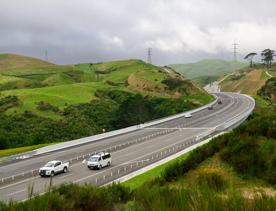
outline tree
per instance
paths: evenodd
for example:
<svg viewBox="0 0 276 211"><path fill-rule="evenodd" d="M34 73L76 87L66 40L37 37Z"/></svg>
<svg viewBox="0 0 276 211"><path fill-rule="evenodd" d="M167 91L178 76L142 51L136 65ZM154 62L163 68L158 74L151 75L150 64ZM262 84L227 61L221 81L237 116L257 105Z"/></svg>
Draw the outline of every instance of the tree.
<svg viewBox="0 0 276 211"><path fill-rule="evenodd" d="M248 54L244 57L244 59L249 61L250 63L250 67L253 67L253 57L257 55L257 53L253 52L252 52Z"/></svg>
<svg viewBox="0 0 276 211"><path fill-rule="evenodd" d="M266 65L268 69L269 68L270 68L272 64L273 58L275 55L275 51L270 49L266 49L264 50L263 50L261 54L262 58L262 62L263 60Z"/></svg>

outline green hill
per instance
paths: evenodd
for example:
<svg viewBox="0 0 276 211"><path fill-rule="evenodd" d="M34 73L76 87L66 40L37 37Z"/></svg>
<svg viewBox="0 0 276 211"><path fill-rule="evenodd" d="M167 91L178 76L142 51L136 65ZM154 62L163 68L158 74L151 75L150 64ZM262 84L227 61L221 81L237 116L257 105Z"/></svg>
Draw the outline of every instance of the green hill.
<svg viewBox="0 0 276 211"><path fill-rule="evenodd" d="M43 101L51 104L61 109L71 104L84 103L97 98L95 94L97 90L107 89L112 90L122 90L140 93L144 95L163 97L176 97L196 95L207 96L204 92L195 86L189 81L175 73L171 72L169 73L162 68L147 64L139 60L129 60L108 62L104 63L67 65L57 65L51 64L44 66L48 63L41 62L42 66L38 66L39 62L35 63L35 66L22 67L21 63L23 56L9 55L6 59L6 65L2 60L2 66L8 67L8 64L12 61L16 63L16 58L20 58L18 64L13 66L14 69L0 70L0 89L2 97L13 95L17 96L21 102L18 106L9 109L6 112L10 114L16 112L32 111L40 115L49 116L49 112L43 112L37 109L37 103ZM175 87L171 88L169 82L180 81L179 88ZM198 102L198 97L194 100ZM52 114L52 116L57 116L57 114ZM31 61L33 59L27 58Z"/></svg>
<svg viewBox="0 0 276 211"><path fill-rule="evenodd" d="M181 64L174 64L168 65L173 68L178 72L185 76L198 82L202 85L204 85L216 80L226 74L232 73L232 72L236 70L244 67L248 65L246 63L230 61L221 60L217 59L218 60L203 60L195 63Z"/></svg>

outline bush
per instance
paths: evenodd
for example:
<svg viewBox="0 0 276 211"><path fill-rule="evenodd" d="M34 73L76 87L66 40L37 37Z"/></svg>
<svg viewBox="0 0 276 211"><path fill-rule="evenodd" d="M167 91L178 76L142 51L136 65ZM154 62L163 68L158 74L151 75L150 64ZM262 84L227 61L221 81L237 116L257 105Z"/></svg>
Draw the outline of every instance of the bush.
<svg viewBox="0 0 276 211"><path fill-rule="evenodd" d="M258 91L258 95L259 95L265 99L269 100L271 102L275 102L276 98L275 94L276 92L276 77L271 77L273 78L268 79L263 87Z"/></svg>
<svg viewBox="0 0 276 211"><path fill-rule="evenodd" d="M0 112L4 112L10 108L14 107L19 105L19 100L17 96L7 96L5 97L0 99Z"/></svg>
<svg viewBox="0 0 276 211"><path fill-rule="evenodd" d="M39 110L44 111L52 111L56 113L60 112L59 108L53 105L52 105L49 103L43 101L39 101L41 102L37 103L37 107L35 107Z"/></svg>

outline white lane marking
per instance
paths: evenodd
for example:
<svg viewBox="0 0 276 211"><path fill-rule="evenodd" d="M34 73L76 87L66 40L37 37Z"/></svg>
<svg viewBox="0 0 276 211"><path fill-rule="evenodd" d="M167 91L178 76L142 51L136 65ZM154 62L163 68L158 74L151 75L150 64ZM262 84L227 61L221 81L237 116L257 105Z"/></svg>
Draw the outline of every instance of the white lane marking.
<svg viewBox="0 0 276 211"><path fill-rule="evenodd" d="M189 129L212 129L212 127L183 127L185 128L179 127L173 127L169 128L144 128L142 129L149 130L160 130L164 129L171 130L181 130L184 129L182 130Z"/></svg>
<svg viewBox="0 0 276 211"><path fill-rule="evenodd" d="M40 176L36 176L36 177L29 178L18 182L16 183L14 183L1 187L0 186L0 190L14 186L28 181L33 180L39 177Z"/></svg>
<svg viewBox="0 0 276 211"><path fill-rule="evenodd" d="M8 196L10 196L23 192L27 191L27 189L22 189L24 190L21 190L14 192L8 194Z"/></svg>
<svg viewBox="0 0 276 211"><path fill-rule="evenodd" d="M65 178L73 175L73 173L69 173L71 174L67 174L63 176L59 177L59 178L63 179L61 178Z"/></svg>

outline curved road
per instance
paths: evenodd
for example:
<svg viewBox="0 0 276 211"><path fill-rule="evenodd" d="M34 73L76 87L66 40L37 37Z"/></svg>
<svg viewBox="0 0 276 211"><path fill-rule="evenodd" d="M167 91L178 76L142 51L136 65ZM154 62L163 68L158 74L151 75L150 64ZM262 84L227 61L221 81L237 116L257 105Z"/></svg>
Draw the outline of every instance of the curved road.
<svg viewBox="0 0 276 211"><path fill-rule="evenodd" d="M149 127L140 129L136 131L76 147L39 156L9 164L0 167L0 180L3 178L37 169L50 160L69 160L79 156L101 151L108 148L112 148L112 166L98 170L90 170L82 163L82 159L72 163L69 169L68 173L56 175L51 181L53 185L58 185L65 182L82 183L93 183L97 185L102 185L157 161L175 153L194 144L198 141L195 137L201 134L209 131L229 120L246 112L254 107L254 102L246 96L233 93L215 93L222 100L222 104L216 104L212 110L205 109L197 112L190 118L186 118L182 117ZM37 175L20 180L15 180L10 183L0 185L0 200L7 201L11 199L16 200L24 200L28 198L28 189L32 186L35 194L39 194L45 192L49 186L50 182L50 178L41 178ZM115 146L122 146L115 149Z"/></svg>

